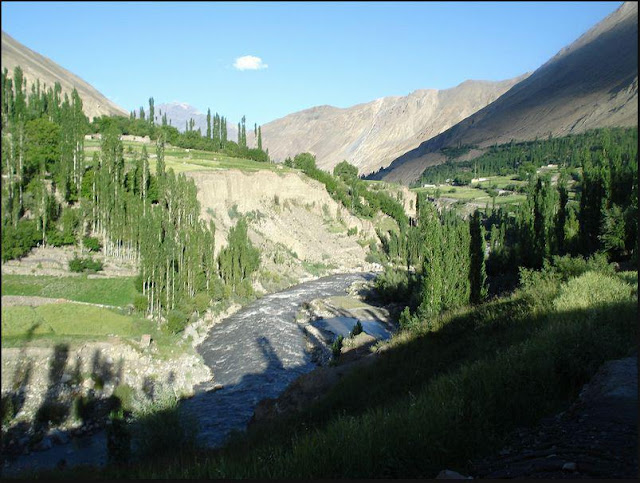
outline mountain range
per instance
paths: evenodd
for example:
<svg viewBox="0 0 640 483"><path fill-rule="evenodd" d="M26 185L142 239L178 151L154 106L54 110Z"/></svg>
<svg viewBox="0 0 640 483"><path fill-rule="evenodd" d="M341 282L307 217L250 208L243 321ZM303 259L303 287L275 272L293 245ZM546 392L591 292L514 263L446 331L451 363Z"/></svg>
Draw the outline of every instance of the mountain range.
<svg viewBox="0 0 640 483"><path fill-rule="evenodd" d="M263 147L268 148L271 159L279 161L302 152L310 152L316 156L318 166L327 170L346 159L371 179L381 179L408 184L417 179L426 167L447 161L442 148L466 146L470 150L460 160L479 156L488 146L513 140L521 141L550 136L561 136L607 126L637 126L638 110L638 2L625 2L615 11L532 73L499 82L470 80L447 90L422 89L405 96L385 97L346 108L319 106L293 113L262 125ZM21 66L29 83L37 78L50 87L57 81L68 94L75 86L83 101L85 113L90 117L102 115L129 115L126 111L109 100L82 79L2 32L2 66L11 71L17 65ZM186 120L194 119L196 129L206 132L206 115L184 102L156 104L157 122L164 112L175 127L184 132ZM237 128L234 120L228 120L228 139L237 140ZM247 140L250 146L256 145L252 126L247 126Z"/></svg>
<svg viewBox="0 0 640 483"><path fill-rule="evenodd" d="M488 146L498 143L531 140L537 137L562 136L600 127L621 126L638 126L638 2L625 2L614 12L590 29L573 43L563 49L529 76L522 80L493 102L444 132L428 140L394 160L390 165L370 178L407 183L417 179L426 167L444 162L447 158L439 151L445 147L474 146L479 149L471 149L469 156L477 156Z"/></svg>
<svg viewBox="0 0 640 483"><path fill-rule="evenodd" d="M192 118L194 122L194 130L200 129L202 134L205 135L207 128L206 114L201 113L198 109L186 103L178 102L165 103L154 105L156 122L160 124L163 114L166 114L168 120L172 126L177 128L181 132L185 132L186 124ZM230 120L227 127L228 139L233 141L237 141L237 127L235 123ZM216 113L213 111L212 116Z"/></svg>
<svg viewBox="0 0 640 483"><path fill-rule="evenodd" d="M87 82L51 60L28 48L3 31L2 30L1 51L2 68L7 69L12 77L15 66L20 66L27 81L27 92L30 92L32 82L39 78L41 86L53 87L56 82L60 83L63 93L70 95L75 87L83 103L83 110L89 118L105 115L128 115L128 112L108 99Z"/></svg>
<svg viewBox="0 0 640 483"><path fill-rule="evenodd" d="M526 78L526 74L517 78L497 82L468 80L455 87L444 90L427 89L417 90L406 96L383 97L370 102L346 108L319 106L294 113L268 123L262 126L263 146L269 149L270 157L278 162L302 152L309 152L315 155L319 167L330 170L341 161L346 160L358 167L360 174L368 174L390 164L394 159L428 139L432 138L495 100L521 80ZM250 142L254 136L248 136Z"/></svg>

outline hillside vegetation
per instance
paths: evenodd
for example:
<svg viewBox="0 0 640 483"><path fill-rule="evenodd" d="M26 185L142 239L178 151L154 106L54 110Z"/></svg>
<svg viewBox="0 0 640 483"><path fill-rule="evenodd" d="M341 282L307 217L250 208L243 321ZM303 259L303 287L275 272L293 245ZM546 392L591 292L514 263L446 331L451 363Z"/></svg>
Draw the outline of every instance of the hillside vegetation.
<svg viewBox="0 0 640 483"><path fill-rule="evenodd" d="M541 272L523 272L523 285L518 291L475 308L464 308L433 319L425 319L397 337L373 365L345 376L328 394L308 411L254 430L245 437L236 438L225 449L213 452L189 450L167 452L135 465L107 468L99 477L192 478L328 478L349 477L432 478L444 467L466 472L468 460L497 451L511 429L532 425L540 418L566 406L603 361L628 355L635 349L637 309L637 271L615 274L610 267L591 261L568 271L557 264ZM55 476L95 477L99 474L81 468ZM585 301L584 293L594 294Z"/></svg>

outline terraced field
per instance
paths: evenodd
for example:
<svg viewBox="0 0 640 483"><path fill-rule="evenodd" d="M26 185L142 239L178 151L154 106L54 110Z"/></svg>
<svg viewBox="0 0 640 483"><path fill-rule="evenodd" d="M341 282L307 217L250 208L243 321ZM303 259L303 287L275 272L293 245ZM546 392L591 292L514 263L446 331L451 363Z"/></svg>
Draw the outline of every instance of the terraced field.
<svg viewBox="0 0 640 483"><path fill-rule="evenodd" d="M264 163L242 158L234 158L221 153L176 147L169 145L165 145L165 162L167 169L172 168L176 174L181 172L211 169L238 169L244 171L253 172L262 170L279 171L290 171L290 169L280 164ZM123 140L125 162L132 162L135 153L139 156L145 143L134 141ZM89 160L95 152L100 152L100 139L85 140L85 152ZM150 163L150 168L154 173L156 164L155 143L146 144Z"/></svg>

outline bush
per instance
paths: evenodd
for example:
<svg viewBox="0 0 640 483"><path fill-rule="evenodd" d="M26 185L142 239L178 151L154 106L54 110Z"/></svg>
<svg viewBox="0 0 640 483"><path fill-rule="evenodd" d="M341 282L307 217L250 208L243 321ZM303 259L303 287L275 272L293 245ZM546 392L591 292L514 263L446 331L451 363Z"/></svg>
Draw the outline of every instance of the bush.
<svg viewBox="0 0 640 483"><path fill-rule="evenodd" d="M363 328L361 322L358 320L351 331L350 335L353 337L363 332Z"/></svg>
<svg viewBox="0 0 640 483"><path fill-rule="evenodd" d="M146 311L148 306L148 301L146 296L137 294L134 298L133 304L136 311L141 312L141 313Z"/></svg>
<svg viewBox="0 0 640 483"><path fill-rule="evenodd" d="M167 320L167 328L171 333L176 334L184 330L187 324L187 316L182 312L178 310L173 310L168 313Z"/></svg>
<svg viewBox="0 0 640 483"><path fill-rule="evenodd" d="M65 234L57 229L52 229L47 232L47 240L46 240L49 245L57 247L69 245L73 245L75 243L75 239L73 235Z"/></svg>
<svg viewBox="0 0 640 483"><path fill-rule="evenodd" d="M127 384L120 384L113 390L113 396L119 400L120 407L125 411L129 412L133 411L134 407L135 390L131 386Z"/></svg>
<svg viewBox="0 0 640 483"><path fill-rule="evenodd" d="M340 334L333 342L331 347L333 358L336 359L340 356L344 337Z"/></svg>
<svg viewBox="0 0 640 483"><path fill-rule="evenodd" d="M88 237L88 236L83 238L83 244L85 248L92 252L97 252L101 249L101 245L99 240L95 237Z"/></svg>
<svg viewBox="0 0 640 483"><path fill-rule="evenodd" d="M416 326L419 321L415 317L411 315L409 306L408 306L403 309L400 315L399 322L400 328L406 330L410 329Z"/></svg>
<svg viewBox="0 0 640 483"><path fill-rule="evenodd" d="M572 278L577 277L589 271L594 271L602 273L613 274L615 271L613 264L609 264L606 254L598 253L587 259L581 257L561 256L556 256L552 257L551 263L546 263L544 269L553 271L558 274L562 281L566 281Z"/></svg>
<svg viewBox="0 0 640 483"><path fill-rule="evenodd" d="M589 310L604 308L612 303L621 302L631 299L632 295L633 287L616 276L590 271L570 280L561 287L559 294L553 302L554 307L560 311L575 311L579 309ZM593 289L597 286L597 290Z"/></svg>
<svg viewBox="0 0 640 483"><path fill-rule="evenodd" d="M209 294L202 292L195 294L194 300L194 304L195 308L199 314L205 313L209 306L211 301L211 297Z"/></svg>
<svg viewBox="0 0 640 483"><path fill-rule="evenodd" d="M76 273L80 272L89 271L100 271L104 268L102 262L98 260L94 260L90 257L84 258L79 258L75 255L74 258L69 261L69 270Z"/></svg>
<svg viewBox="0 0 640 483"><path fill-rule="evenodd" d="M11 223L4 224L2 227L2 239L1 248L3 261L19 258L25 255L42 240L42 232L37 229L35 220L23 220L19 220L15 229Z"/></svg>

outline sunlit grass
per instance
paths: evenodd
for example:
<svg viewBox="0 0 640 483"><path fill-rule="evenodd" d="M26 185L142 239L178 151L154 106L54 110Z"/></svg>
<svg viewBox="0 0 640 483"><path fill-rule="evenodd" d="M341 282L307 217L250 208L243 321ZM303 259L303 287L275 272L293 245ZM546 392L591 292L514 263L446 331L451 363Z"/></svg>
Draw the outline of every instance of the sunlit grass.
<svg viewBox="0 0 640 483"><path fill-rule="evenodd" d="M70 300L114 306L123 306L133 303L136 292L134 285L134 277L107 278L103 279L97 278L88 278L87 276L67 277L21 275L3 275L1 287L2 295L38 296L52 298L60 298Z"/></svg>

